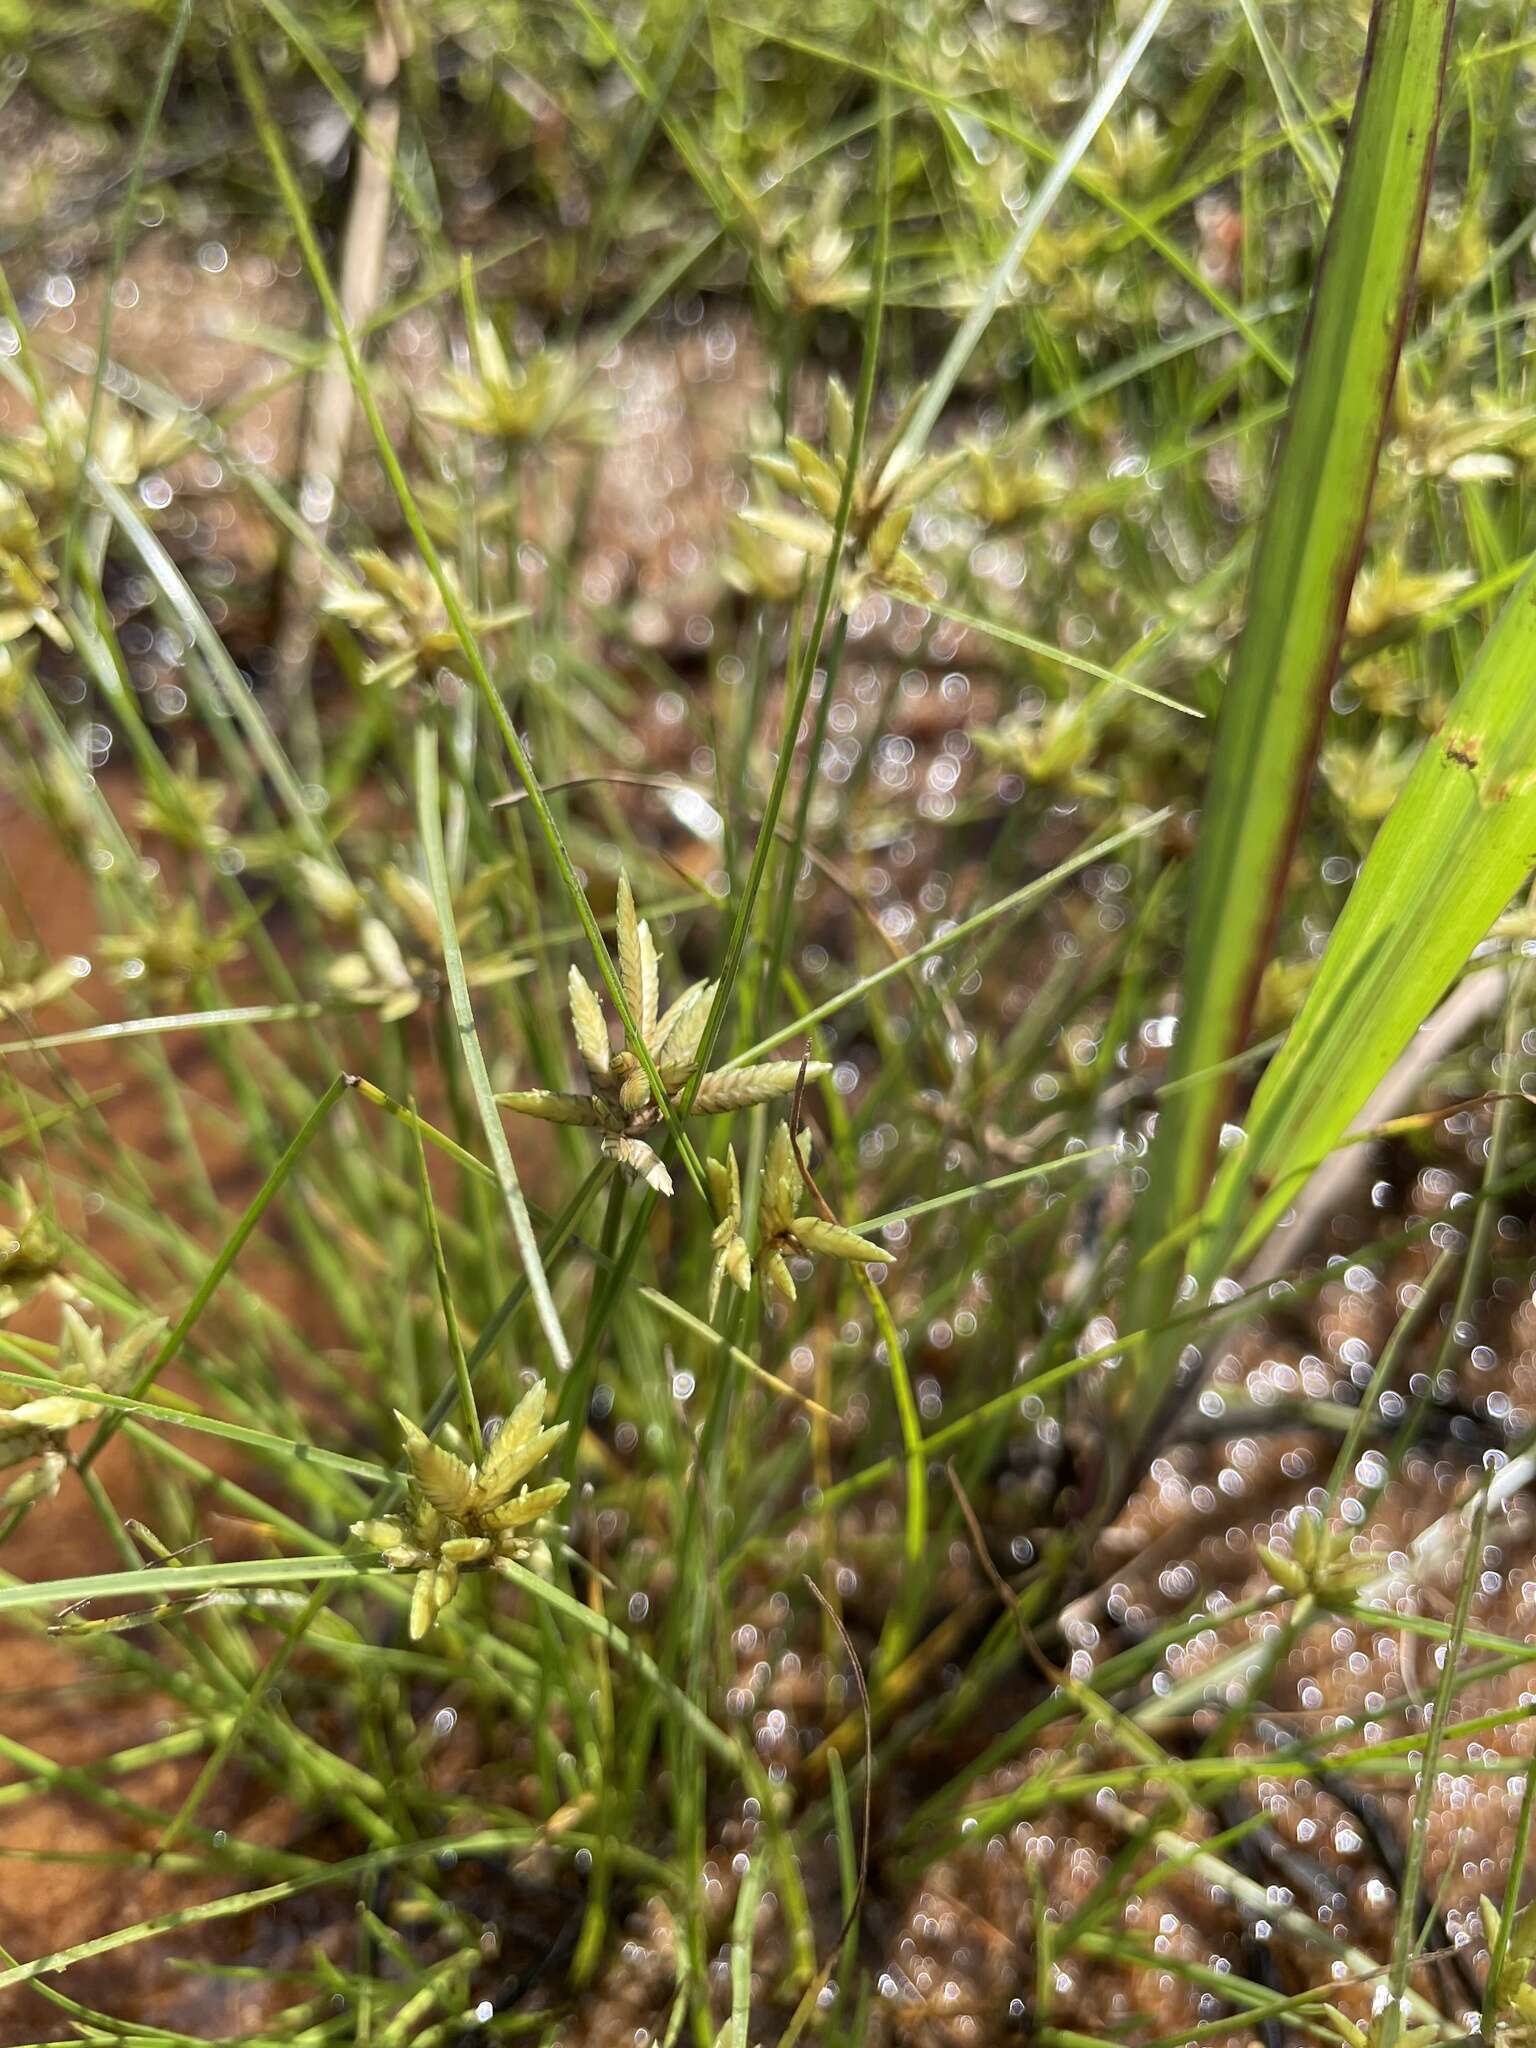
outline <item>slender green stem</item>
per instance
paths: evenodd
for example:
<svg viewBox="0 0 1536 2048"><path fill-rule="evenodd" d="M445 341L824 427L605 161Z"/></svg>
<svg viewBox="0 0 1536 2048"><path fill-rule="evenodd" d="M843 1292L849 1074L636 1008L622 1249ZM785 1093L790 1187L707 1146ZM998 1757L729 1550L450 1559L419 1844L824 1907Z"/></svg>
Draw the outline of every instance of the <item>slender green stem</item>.
<svg viewBox="0 0 1536 2048"><path fill-rule="evenodd" d="M420 1118L410 1126L414 1143L423 1213L426 1223L441 1311L461 1407L463 1424L471 1447L481 1442L481 1428L472 1380L450 1286L435 1203L428 1173Z"/></svg>
<svg viewBox="0 0 1536 2048"><path fill-rule="evenodd" d="M557 1366L564 1372L570 1368L571 1355L550 1290L475 1025L474 1014L457 935L442 834L436 732L425 723L417 729L415 756L418 823L439 927L455 1029L498 1186L523 1263L534 1308Z"/></svg>
<svg viewBox="0 0 1536 2048"><path fill-rule="evenodd" d="M1380 2048L1395 2048L1402 2030L1408 1981L1419 1934L1415 1919L1422 1893L1422 1882L1439 1762L1445 1742L1472 1596L1481 1576L1482 1543L1487 1517L1487 1497L1480 1494L1467 1539L1467 1553L1461 1574L1453 1620L1444 1649L1428 1732L1417 1764L1415 1796L1410 1820L1388 1982L1389 1996L1380 2017Z"/></svg>
<svg viewBox="0 0 1536 2048"><path fill-rule="evenodd" d="M178 1354L229 1270L326 1121L347 1084L340 1075L329 1084L271 1170L212 1264L180 1317L129 1388L129 1399L139 1401ZM122 1422L121 1415L107 1415L101 1422L78 1460L80 1470L88 1470Z"/></svg>
<svg viewBox="0 0 1536 2048"><path fill-rule="evenodd" d="M503 698L493 682L457 590L446 571L412 493L324 261L307 208L245 40L237 31L232 44L237 73L292 224L306 265L329 322L379 458L412 537L438 593L474 685L481 696L518 777L626 1033L627 1041L642 1069L697 1191L707 1199L703 1172L628 1005L620 979L554 817Z"/></svg>
<svg viewBox="0 0 1536 2048"><path fill-rule="evenodd" d="M82 464L89 464L94 446L108 363L116 290L126 257L129 237L136 223L145 167L192 16L192 0L179 0L160 64L157 69L133 154L101 289L101 310L96 347L96 358L82 441ZM66 594L86 497L83 492L74 495L62 551Z"/></svg>
<svg viewBox="0 0 1536 2048"><path fill-rule="evenodd" d="M926 1554L929 1520L927 1450L899 1331L881 1288L864 1267L858 1273L884 1346L902 1440L906 1501L904 1531L904 1597L893 1601L882 1632L877 1659L877 1675L895 1669L910 1648L914 1606L926 1581Z"/></svg>

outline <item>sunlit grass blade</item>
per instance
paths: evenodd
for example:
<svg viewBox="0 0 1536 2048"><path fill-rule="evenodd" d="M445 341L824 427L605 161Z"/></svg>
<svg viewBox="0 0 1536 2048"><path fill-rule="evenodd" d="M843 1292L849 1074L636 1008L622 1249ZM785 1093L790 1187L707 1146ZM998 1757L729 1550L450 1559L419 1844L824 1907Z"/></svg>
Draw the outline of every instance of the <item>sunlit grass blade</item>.
<svg viewBox="0 0 1536 2048"><path fill-rule="evenodd" d="M149 1402L98 1391L91 1396L92 1404L117 1415L132 1416L168 1427L212 1436L262 1452L282 1464L312 1464L379 1484L391 1476L382 1466L302 1440L284 1438L254 1428L162 1402ZM0 1386L35 1395L57 1393L60 1383L43 1375L0 1367ZM0 1358L13 1356L8 1349L0 1351Z"/></svg>
<svg viewBox="0 0 1536 2048"><path fill-rule="evenodd" d="M243 38L237 35L232 46L239 80L297 238L305 264L342 357L359 408L412 539L438 593L469 672L528 799L552 859L594 955L595 963L695 1188L704 1194L704 1174L627 1002L621 982L555 819L501 692L494 683L460 595L449 577L426 525L361 360L356 339L346 319L280 131L273 118L256 64Z"/></svg>
<svg viewBox="0 0 1536 2048"><path fill-rule="evenodd" d="M1259 1084L1247 1120L1247 1141L1225 1164L1215 1190L1201 1267L1207 1271L1256 1243L1295 1195L1303 1175L1341 1142L1356 1112L1451 984L1529 870L1536 826L1536 709L1529 681L1536 661L1536 570L1534 566L1507 602L1438 735L1428 743L1363 864L1312 987L1280 1051Z"/></svg>
<svg viewBox="0 0 1536 2048"><path fill-rule="evenodd" d="M754 1919L768 1874L768 1858L760 1853L749 1862L739 1890L732 1924L730 1964L731 2016L728 2026L719 2037L722 2048L748 2048L752 1995Z"/></svg>
<svg viewBox="0 0 1536 2048"><path fill-rule="evenodd" d="M318 1003L278 1004L241 1006L201 1012L125 1019L33 1038L0 1042L0 1056L40 1052L116 1040L238 1026L310 1020L325 1014L330 1006Z"/></svg>
<svg viewBox="0 0 1536 2048"><path fill-rule="evenodd" d="M290 824L313 856L327 866L340 869L339 857L319 825L295 770L254 693L178 567L126 493L93 464L90 473L92 484L176 617L202 655L252 753L282 799Z"/></svg>
<svg viewBox="0 0 1536 2048"><path fill-rule="evenodd" d="M96 347L96 365L91 384L82 442L82 461L89 464L94 446L108 362L116 286L125 260L129 238L135 224L146 162L192 17L191 0L179 0L159 68L153 83L117 217L102 296ZM73 499L63 550L66 577L72 574L76 543L86 500L82 492Z"/></svg>
<svg viewBox="0 0 1536 2048"><path fill-rule="evenodd" d="M934 614L1025 651L1045 661L1085 675L1197 720L1206 715L1198 706L1183 703L1134 676L1125 675L1068 650L1053 645L1004 622L982 617L930 598L924 602Z"/></svg>
<svg viewBox="0 0 1536 2048"><path fill-rule="evenodd" d="M1192 884L1181 1018L1171 1064L1175 1080L1229 1060L1245 1042L1305 801L1353 585L1412 287L1431 170L1451 15L1450 0L1383 0L1374 14L1361 87L1308 321L1308 330L1258 541L1244 628L1217 719ZM1151 1186L1137 1205L1133 1244L1137 1265L1126 1317L1135 1328L1157 1324L1172 1303L1185 1258L1178 1233L1203 1203L1231 1090L1229 1082L1178 1092L1161 1111L1150 1163ZM1161 1400L1159 1357L1143 1352L1122 1390L1122 1407L1144 1419Z"/></svg>
<svg viewBox="0 0 1536 2048"><path fill-rule="evenodd" d="M359 1577L371 1568L363 1561L334 1554L285 1558L250 1559L218 1564L183 1564L147 1567L139 1571L83 1575L44 1582L25 1583L13 1580L0 1585L0 1613L30 1608L66 1608L97 1600L149 1600L167 1596L176 1597L250 1587L311 1583L322 1579Z"/></svg>
<svg viewBox="0 0 1536 2048"><path fill-rule="evenodd" d="M17 1643L3 1695L0 1999L54 1998L32 2031L192 2044L204 2032L389 2048L545 2037L619 2010L666 2048L859 2044L910 2021L1087 2048L1255 2037L1378 2033L1396 1962L1404 2036L1459 2039L1484 1990L1471 1913L1491 1866L1489 2034L1528 1996L1517 1868L1534 1821L1519 1559L1495 1525L1536 1481L1510 1368L1532 1279L1536 1166L1517 1083L1536 990L1524 953L1536 628L1491 625L1532 562L1536 507L1523 276L1536 175L1511 146L1532 46L1524 0L1461 10L1421 254L1408 264L1447 0L1308 9L1127 0L1007 34L989 10L863 9L804 21L740 0L446 10L255 0L211 40L185 0L119 8L80 64L72 26L14 37L22 167L0 287L0 1150L0 1625ZM500 1574L397 1449L404 1415L450 1460L515 1464L528 1371L551 1379L569 1498L530 1515L525 1570ZM878 1285L799 1258L762 1186L777 1123L743 1068L825 1060L805 1189L893 1260ZM616 1158L601 1103L669 1146L670 1203ZM1325 1903L1338 1853L1397 1902L1346 1930ZM551 1093L588 1128L505 1124L490 1088ZM942 1997L908 1995L935 1887ZM1346 1198L1289 1192L1319 1155L1352 1176ZM553 1372L533 1293L541 1275L573 1357ZM1306 1502L1359 1559L1294 1538ZM1307 1216L1337 1219L1343 1263L1311 1256ZM223 1962L253 1925L284 1966ZM1149 1119L1188 1127L1147 1175ZM1182 920L1203 832L1195 945ZM1144 1359L1145 1415L1115 1404ZM1416 311L1391 377L1409 267Z"/></svg>
<svg viewBox="0 0 1536 2048"><path fill-rule="evenodd" d="M1264 67L1279 110L1287 141L1304 171L1319 206L1325 209L1336 188L1341 170L1333 144L1314 111L1298 104L1299 97L1296 79L1283 60L1264 23L1262 12L1253 0L1240 0L1241 9Z"/></svg>

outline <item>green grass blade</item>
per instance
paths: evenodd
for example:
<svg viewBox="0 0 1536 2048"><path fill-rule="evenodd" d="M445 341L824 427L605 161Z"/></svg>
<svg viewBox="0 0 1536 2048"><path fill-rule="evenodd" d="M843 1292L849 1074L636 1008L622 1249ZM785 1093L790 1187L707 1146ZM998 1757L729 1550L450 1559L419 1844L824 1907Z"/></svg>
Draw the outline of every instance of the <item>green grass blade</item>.
<svg viewBox="0 0 1536 2048"><path fill-rule="evenodd" d="M481 1427L474 1391L451 1289L419 1119L411 1128L423 1214L431 1252L440 1306L462 1413L462 1423L471 1445L481 1442Z"/></svg>
<svg viewBox="0 0 1536 2048"><path fill-rule="evenodd" d="M262 707L180 571L125 492L93 464L88 467L92 486L195 645L200 651L252 753L278 793L291 824L311 854L328 867L340 871L340 859L319 824L307 796Z"/></svg>
<svg viewBox="0 0 1536 2048"><path fill-rule="evenodd" d="M1308 322L1308 331L1256 552L1245 626L1218 716L1192 887L1182 1016L1172 1062L1173 1080L1219 1065L1242 1048L1265 964L1306 795L1355 575L1411 292L1431 169L1451 14L1450 0L1381 0L1373 19L1363 78ZM1184 1259L1179 1233L1205 1199L1231 1083L1186 1089L1163 1107L1150 1165L1151 1187L1138 1206L1134 1245L1139 1267L1127 1309L1134 1328L1158 1324L1171 1305ZM1131 1412L1146 1416L1160 1399L1156 1354L1138 1359L1124 1395Z"/></svg>
<svg viewBox="0 0 1536 2048"><path fill-rule="evenodd" d="M238 35L231 44L237 75L304 261L345 366L353 393L408 531L435 586L473 682L505 748L594 957L594 961L688 1173L701 1197L706 1194L703 1169L628 1005L620 977L503 696L493 680L459 594L447 573L417 504L322 255L315 228L277 123L273 118L254 57Z"/></svg>
<svg viewBox="0 0 1536 2048"><path fill-rule="evenodd" d="M1371 1091L1442 996L1528 872L1536 833L1536 702L1529 684L1536 661L1536 570L1533 566L1513 594L1482 648L1443 728L1423 753L1367 856L1302 1009L1253 1098L1245 1147L1229 1159L1218 1181L1202 1269L1255 1242L1294 1196L1304 1172L1336 1146ZM1246 1223L1243 1212L1254 1192L1260 1200Z"/></svg>
<svg viewBox="0 0 1536 2048"><path fill-rule="evenodd" d="M245 1425L202 1414L197 1411L94 1390L90 1397L92 1404L108 1412L187 1431L216 1437L263 1453L284 1464L301 1463L336 1471L377 1484L387 1482L392 1475L384 1466L299 1439L286 1438ZM5 1367L0 1369L0 1386L20 1393L48 1395L61 1391L58 1379ZM9 1351L0 1350L0 1358L12 1355Z"/></svg>
<svg viewBox="0 0 1536 2048"><path fill-rule="evenodd" d="M174 1359L271 1203L325 1122L347 1083L337 1076L317 1100L295 1136L273 1166L235 1228L208 1269L184 1311L128 1389L129 1398L139 1400ZM121 1416L107 1415L80 1456L79 1469L88 1470L121 1421Z"/></svg>
<svg viewBox="0 0 1536 2048"><path fill-rule="evenodd" d="M749 2048L752 1995L754 1922L768 1873L768 1858L762 1853L750 1861L739 1890L733 1920L730 1949L731 2018L720 2037L722 2048Z"/></svg>
<svg viewBox="0 0 1536 2048"><path fill-rule="evenodd" d="M362 1560L333 1554L279 1558L256 1558L216 1564L181 1564L147 1567L142 1570L83 1575L42 1582L13 1581L0 1585L0 1613L42 1607L76 1607L87 1601L128 1598L149 1600L244 1588L306 1583L333 1578L360 1578L374 1568Z"/></svg>
<svg viewBox="0 0 1536 2048"><path fill-rule="evenodd" d="M571 1354L549 1286L479 1040L455 925L442 832L436 735L427 725L417 731L416 764L419 828L440 932L455 1026L496 1177L529 1284L531 1298L555 1362L562 1372L570 1370Z"/></svg>
<svg viewBox="0 0 1536 2048"><path fill-rule="evenodd" d="M928 610L937 615L1032 654L1048 662L1107 683L1178 713L1199 720L1206 715L1199 707L1181 702L1134 677L1125 675L1082 656L1058 647L1005 623L960 610L929 596L925 601Z"/></svg>
<svg viewBox="0 0 1536 2048"><path fill-rule="evenodd" d="M250 1024L267 1024L309 1020L327 1013L331 1006L319 1003L260 1004L188 1013L131 1018L54 1034L0 1042L0 1056L41 1052L107 1041Z"/></svg>
<svg viewBox="0 0 1536 2048"><path fill-rule="evenodd" d="M1127 88L1132 73L1167 12L1171 0L1152 0L1107 72L1056 159L1027 204L1002 259L950 343L944 357L887 460L883 476L887 482L902 474L919 458L991 320L1009 292L1024 257L1104 123Z"/></svg>
<svg viewBox="0 0 1536 2048"><path fill-rule="evenodd" d="M1154 832L1170 816L1167 809L1137 819L1133 824L1084 846L1044 874L850 985L722 1064L725 1071L753 1063L784 1043L804 1037L809 1031L854 1002L922 962L958 945L995 921L1026 909L1045 898L1070 876L1133 841Z"/></svg>
<svg viewBox="0 0 1536 2048"><path fill-rule="evenodd" d="M1337 186L1340 168L1332 144L1313 110L1301 104L1297 83L1272 41L1255 0L1240 0L1241 10L1261 60L1279 110L1287 140L1305 174L1320 207L1326 207Z"/></svg>
<svg viewBox="0 0 1536 2048"><path fill-rule="evenodd" d="M1378 2039L1382 2048L1395 2048L1402 2035L1405 1997L1420 1934L1417 1924L1431 1813L1472 1598L1482 1560L1487 1508L1486 1496L1479 1501L1462 1565L1451 1633L1444 1652L1427 1739L1418 1760L1417 1779L1392 1950L1388 1998L1382 2006Z"/></svg>

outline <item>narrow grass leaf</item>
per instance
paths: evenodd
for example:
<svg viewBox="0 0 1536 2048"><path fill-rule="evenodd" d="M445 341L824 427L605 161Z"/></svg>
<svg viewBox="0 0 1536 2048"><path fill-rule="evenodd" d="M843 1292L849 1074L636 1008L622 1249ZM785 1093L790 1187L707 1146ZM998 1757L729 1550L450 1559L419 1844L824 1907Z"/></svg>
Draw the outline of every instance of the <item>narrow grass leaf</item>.
<svg viewBox="0 0 1536 2048"><path fill-rule="evenodd" d="M164 1426L212 1436L262 1452L284 1465L309 1464L375 1483L385 1483L391 1476L387 1469L375 1463L331 1450L303 1439L289 1438L197 1412L91 1389L82 1396L94 1407ZM0 1367L0 1386L34 1394L59 1393L62 1385L56 1378Z"/></svg>
<svg viewBox="0 0 1536 2048"><path fill-rule="evenodd" d="M788 1041L804 1037L808 1031L898 975L910 972L914 966L962 943L997 920L1033 906L1054 891L1065 880L1119 848L1156 830L1171 814L1165 808L1084 847L1047 872L919 946L865 976L723 1064L722 1072L759 1061L765 1054Z"/></svg>
<svg viewBox="0 0 1536 2048"><path fill-rule="evenodd" d="M317 1003L244 1005L191 1013L124 1019L64 1032L0 1043L0 1056L38 1052L137 1037L163 1035L186 1031L309 1020L324 1014L333 1006Z"/></svg>
<svg viewBox="0 0 1536 2048"><path fill-rule="evenodd" d="M1192 884L1181 1021L1172 1060L1172 1079L1219 1065L1243 1048L1309 785L1357 566L1411 293L1431 170L1452 9L1451 0L1382 0L1373 17L1362 81L1252 573L1246 622L1218 716ZM1149 1168L1152 1184L1137 1205L1133 1242L1138 1269L1126 1311L1134 1327L1157 1325L1172 1304L1184 1259L1179 1232L1204 1202L1230 1092L1230 1082L1180 1092L1162 1110ZM1156 1350L1137 1359L1122 1397L1133 1415L1149 1416L1161 1400L1162 1357Z"/></svg>
<svg viewBox="0 0 1536 2048"><path fill-rule="evenodd" d="M435 586L473 682L507 752L627 1035L692 1181L701 1196L707 1195L702 1167L655 1068L563 838L502 695L493 680L457 589L448 577L410 485L323 258L313 222L246 41L238 34L231 43L236 72L308 271L345 364L353 392L410 535Z"/></svg>
<svg viewBox="0 0 1536 2048"><path fill-rule="evenodd" d="M235 1228L207 1270L184 1311L128 1390L131 1399L140 1399L161 1373L171 1364L269 1206L318 1133L347 1085L339 1075L316 1101L298 1131L273 1166ZM78 1460L81 1471L88 1469L123 1419L111 1414L105 1418Z"/></svg>
<svg viewBox="0 0 1536 2048"><path fill-rule="evenodd" d="M1312 1166L1340 1144L1360 1107L1446 991L1528 872L1536 842L1536 701L1529 682L1536 665L1536 571L1530 568L1487 638L1439 734L1427 744L1359 872L1314 982L1279 1053L1259 1083L1248 1117L1246 1143L1228 1159L1217 1182L1199 1269L1204 1273L1246 1253L1271 1227Z"/></svg>
<svg viewBox="0 0 1536 2048"><path fill-rule="evenodd" d="M924 599L924 608L934 614L1032 654L1045 661L1094 678L1186 716L1199 720L1207 715L1198 707L1179 701L1135 677L1123 674L1002 622L961 610L929 597Z"/></svg>
<svg viewBox="0 0 1536 2048"><path fill-rule="evenodd" d="M528 1281L533 1305L555 1361L563 1372L570 1369L571 1354L550 1290L479 1039L457 935L442 832L436 735L428 725L417 730L416 759L418 822L440 934L454 1022L497 1182ZM419 1121L412 1124L420 1136Z"/></svg>

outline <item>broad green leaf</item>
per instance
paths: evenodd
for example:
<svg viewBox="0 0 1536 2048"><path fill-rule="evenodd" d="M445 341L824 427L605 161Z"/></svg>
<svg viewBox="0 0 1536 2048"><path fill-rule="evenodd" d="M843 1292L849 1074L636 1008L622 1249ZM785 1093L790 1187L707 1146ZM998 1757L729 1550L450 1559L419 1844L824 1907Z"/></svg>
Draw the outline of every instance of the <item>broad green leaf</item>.
<svg viewBox="0 0 1536 2048"><path fill-rule="evenodd" d="M1368 853L1301 1012L1254 1095L1243 1148L1231 1156L1217 1180L1211 1224L1198 1263L1206 1271L1254 1243L1271 1226L1310 1169L1338 1143L1369 1094L1446 991L1531 867L1536 843L1536 573L1528 570L1489 634L1441 732L1426 747ZM1255 1192L1259 1203L1245 1224L1244 1212Z"/></svg>
<svg viewBox="0 0 1536 2048"><path fill-rule="evenodd" d="M1166 1095L1133 1236L1137 1270L1126 1312L1130 1327L1156 1327L1170 1310L1184 1261L1183 1231L1203 1206L1234 1078L1229 1063L1245 1044L1256 992L1267 959L1339 651L1408 309L1430 175L1452 9L1451 0L1378 0L1336 202L1331 217L1300 362L1256 549L1246 620L1217 719L1193 877L1180 1028ZM1161 1397L1162 1357L1157 1346L1140 1354L1125 1396L1133 1413L1150 1415Z"/></svg>

